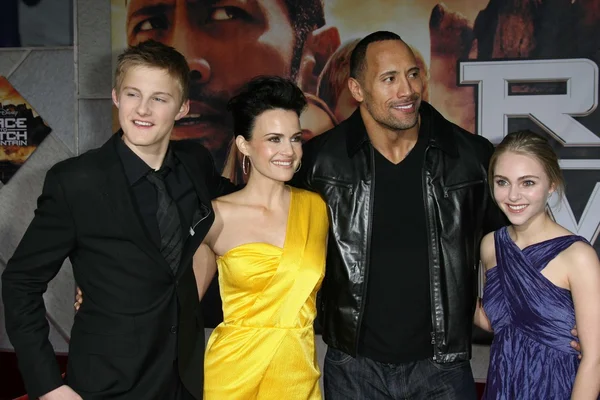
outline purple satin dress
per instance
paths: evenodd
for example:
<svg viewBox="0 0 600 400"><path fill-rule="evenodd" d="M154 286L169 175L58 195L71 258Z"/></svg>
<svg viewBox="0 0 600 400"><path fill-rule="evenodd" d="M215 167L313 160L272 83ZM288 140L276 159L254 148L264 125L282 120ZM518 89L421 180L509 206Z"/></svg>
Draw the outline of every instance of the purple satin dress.
<svg viewBox="0 0 600 400"><path fill-rule="evenodd" d="M569 344L573 338L570 332L575 324L574 306L570 291L557 287L540 273L552 259L576 241L587 241L580 236L572 235L559 237L531 245L522 250L514 243L505 227L494 233L497 266L487 271L483 299L484 309L494 329L494 337L490 352L490 361L484 399L517 399L521 400L570 399L571 393L579 363L578 354Z"/></svg>

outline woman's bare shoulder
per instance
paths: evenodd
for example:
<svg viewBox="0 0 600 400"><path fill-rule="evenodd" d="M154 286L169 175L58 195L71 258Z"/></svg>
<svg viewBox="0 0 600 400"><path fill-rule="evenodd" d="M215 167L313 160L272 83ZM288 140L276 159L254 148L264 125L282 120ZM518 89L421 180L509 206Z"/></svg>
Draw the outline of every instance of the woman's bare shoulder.
<svg viewBox="0 0 600 400"><path fill-rule="evenodd" d="M480 248L480 257L483 264L486 270L496 266L495 243L494 238L495 232L491 232L486 234L481 241Z"/></svg>

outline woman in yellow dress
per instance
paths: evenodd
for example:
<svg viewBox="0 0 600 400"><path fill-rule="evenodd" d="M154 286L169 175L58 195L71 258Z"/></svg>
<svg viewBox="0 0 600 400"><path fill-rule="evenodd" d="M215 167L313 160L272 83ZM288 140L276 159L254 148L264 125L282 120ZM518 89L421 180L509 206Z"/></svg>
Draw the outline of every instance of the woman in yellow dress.
<svg viewBox="0 0 600 400"><path fill-rule="evenodd" d="M316 314L316 295L324 275L328 221L325 203L317 194L285 185L301 166L302 149L299 116L306 106L306 98L293 82L279 77L260 77L250 81L228 106L233 114L235 141L238 149L244 156L243 170L248 176L247 185L239 191L212 201L216 220L195 257L195 270L200 293L204 292L214 273L215 265L218 269L224 320L212 333L207 346L205 360L204 399L259 399L321 399L313 325Z"/></svg>

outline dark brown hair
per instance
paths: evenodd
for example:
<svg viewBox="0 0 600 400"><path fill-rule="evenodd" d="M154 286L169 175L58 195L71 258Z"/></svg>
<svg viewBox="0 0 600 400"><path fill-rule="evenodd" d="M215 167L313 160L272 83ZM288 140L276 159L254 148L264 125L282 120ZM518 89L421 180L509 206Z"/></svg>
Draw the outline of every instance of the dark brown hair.
<svg viewBox="0 0 600 400"><path fill-rule="evenodd" d="M307 101L303 93L292 80L278 76L259 76L254 78L245 84L237 95L231 98L228 103L227 107L232 113L233 120L234 136L242 135L246 141L251 140L254 127L257 118L266 111L276 109L294 111L299 117L307 105Z"/></svg>

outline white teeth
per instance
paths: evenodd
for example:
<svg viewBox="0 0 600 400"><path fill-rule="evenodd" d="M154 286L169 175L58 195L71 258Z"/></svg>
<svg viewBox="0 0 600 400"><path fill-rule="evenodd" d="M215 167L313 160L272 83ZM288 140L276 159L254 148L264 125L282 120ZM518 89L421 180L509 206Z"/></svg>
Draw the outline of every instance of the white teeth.
<svg viewBox="0 0 600 400"><path fill-rule="evenodd" d="M273 161L273 164L283 166L291 166L292 164L292 162Z"/></svg>
<svg viewBox="0 0 600 400"><path fill-rule="evenodd" d="M396 106L396 108L398 108L402 110L407 110L413 107L413 104L408 104L410 105L402 106Z"/></svg>
<svg viewBox="0 0 600 400"><path fill-rule="evenodd" d="M518 206L508 205L509 208L513 210L520 210L524 209L527 205L520 205Z"/></svg>
<svg viewBox="0 0 600 400"><path fill-rule="evenodd" d="M152 123L147 122L143 121L134 121L134 124L142 126L152 126Z"/></svg>

